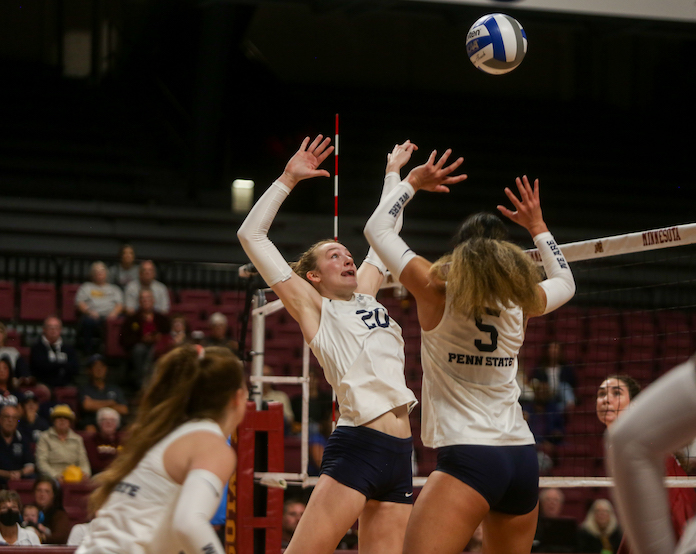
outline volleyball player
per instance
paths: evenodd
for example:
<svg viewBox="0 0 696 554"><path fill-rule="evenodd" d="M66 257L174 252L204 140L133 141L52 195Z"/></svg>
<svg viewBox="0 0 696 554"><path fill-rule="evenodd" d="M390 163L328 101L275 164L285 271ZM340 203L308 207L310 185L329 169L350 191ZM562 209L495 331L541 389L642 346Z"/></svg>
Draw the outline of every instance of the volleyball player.
<svg viewBox="0 0 696 554"><path fill-rule="evenodd" d="M631 409L626 411L608 430L606 437L607 468L614 479L616 506L633 554L696 554L696 520L688 523L678 544L673 526L674 506L670 506L669 497L663 482L665 474L665 459L696 437L696 356L678 366L661 377L631 402Z"/></svg>
<svg viewBox="0 0 696 554"><path fill-rule="evenodd" d="M223 547L209 522L219 504L224 484L228 482L236 465L236 455L225 440L243 419L248 395L241 362L226 348L184 346L173 350L158 361L153 378L141 401L137 417L122 452L97 479L100 486L92 496L92 507L97 513L76 553L82 554L111 553L137 554L152 553L177 554L183 551L191 553L223 554Z"/></svg>
<svg viewBox="0 0 696 554"><path fill-rule="evenodd" d="M460 159L446 167L449 150L436 162L434 151L425 165L417 167L382 201L366 225L365 236L392 273L415 296L421 329L423 376L422 401L422 437L424 445L438 449L438 462L417 500L406 531L404 553L459 553L482 521L486 553L499 554L530 553L537 523L538 501L538 465L533 436L523 418L518 399L520 392L516 380L518 352L523 342L526 319L555 310L573 296L576 287L570 269L542 218L537 180L532 188L526 177L517 180L519 199L506 187L505 192L516 210L498 207L503 214L529 231L539 250L548 279L541 283L537 268L521 249L504 240L507 231L499 217L479 213L468 218L459 230L455 250L434 264L416 255L394 231L394 220L418 190L449 192L448 185L462 181L466 175L450 176L464 160Z"/></svg>
<svg viewBox="0 0 696 554"><path fill-rule="evenodd" d="M404 345L400 328L375 299L385 272L381 261L370 251L358 270L349 250L340 243L328 240L314 244L297 262L293 271L266 235L282 202L301 180L330 174L318 167L334 149L320 134L311 144L305 139L297 153L290 159L283 173L259 199L238 231L238 236L247 254L266 282L279 297L292 317L299 323L303 336L322 366L339 402L340 417L324 451L320 476L285 554L332 553L348 529L359 519L359 548L362 553L401 553L406 525L412 506L411 437L409 414L416 402L414 394L406 387L404 373ZM400 181L397 172L408 160L416 146L408 142L396 146L389 159L385 189L389 190Z"/></svg>

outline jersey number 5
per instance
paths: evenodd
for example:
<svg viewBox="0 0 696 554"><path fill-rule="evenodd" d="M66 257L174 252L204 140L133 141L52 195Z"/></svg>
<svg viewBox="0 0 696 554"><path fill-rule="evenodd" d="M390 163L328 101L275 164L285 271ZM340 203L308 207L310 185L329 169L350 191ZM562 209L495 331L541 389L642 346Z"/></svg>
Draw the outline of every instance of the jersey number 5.
<svg viewBox="0 0 696 554"><path fill-rule="evenodd" d="M482 332L490 334L490 343L483 343L480 339L476 339L474 343L478 350L484 352L494 352L497 348L498 332L496 328L492 325L483 324L482 320L480 318L476 318L476 325L478 329Z"/></svg>

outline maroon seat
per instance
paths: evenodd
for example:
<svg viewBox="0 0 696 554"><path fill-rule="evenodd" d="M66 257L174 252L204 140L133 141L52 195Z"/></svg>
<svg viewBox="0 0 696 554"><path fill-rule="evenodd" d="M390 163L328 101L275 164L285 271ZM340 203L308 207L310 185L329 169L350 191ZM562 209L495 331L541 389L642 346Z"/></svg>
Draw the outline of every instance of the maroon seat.
<svg viewBox="0 0 696 554"><path fill-rule="evenodd" d="M216 311L215 300L213 292L211 290L203 289L183 289L179 291L179 299L181 304L191 304L199 307L199 311L208 314Z"/></svg>
<svg viewBox="0 0 696 554"><path fill-rule="evenodd" d="M10 490L14 490L18 493L23 504L34 504L35 502L33 491L34 479L23 479L21 480L14 480L8 481L8 487Z"/></svg>
<svg viewBox="0 0 696 554"><path fill-rule="evenodd" d="M172 304L170 308L170 316L181 315L186 319L189 326L192 326L194 322L201 319L202 309L197 304L181 303Z"/></svg>
<svg viewBox="0 0 696 554"><path fill-rule="evenodd" d="M78 389L74 386L65 386L61 387L53 387L53 394L55 399L58 404L68 404L74 413L78 413Z"/></svg>
<svg viewBox="0 0 696 554"><path fill-rule="evenodd" d="M292 473L301 473L301 441L300 437L285 437L285 446L284 450L285 458L285 472Z"/></svg>
<svg viewBox="0 0 696 554"><path fill-rule="evenodd" d="M0 281L0 320L13 320L15 316L15 292L14 283L7 281Z"/></svg>
<svg viewBox="0 0 696 554"><path fill-rule="evenodd" d="M115 319L106 319L106 350L105 352L107 357L119 358L123 358L127 356L127 354L121 346L120 342L121 332L121 328L123 324L123 318L119 318Z"/></svg>
<svg viewBox="0 0 696 554"><path fill-rule="evenodd" d="M61 316L64 323L73 323L77 321L78 315L75 303L75 297L79 288L81 285L78 283L68 283L61 286Z"/></svg>
<svg viewBox="0 0 696 554"><path fill-rule="evenodd" d="M21 347L21 337L19 333L15 330L7 330L5 341L5 346L17 347Z"/></svg>
<svg viewBox="0 0 696 554"><path fill-rule="evenodd" d="M45 283L27 282L20 285L20 320L29 321L41 321L48 316L56 313L56 289L54 284L50 283Z"/></svg>
<svg viewBox="0 0 696 554"><path fill-rule="evenodd" d="M63 486L63 505L72 523L82 523L87 521L88 513L88 503L89 497L96 487L96 485L90 482L82 482L80 483L65 483Z"/></svg>

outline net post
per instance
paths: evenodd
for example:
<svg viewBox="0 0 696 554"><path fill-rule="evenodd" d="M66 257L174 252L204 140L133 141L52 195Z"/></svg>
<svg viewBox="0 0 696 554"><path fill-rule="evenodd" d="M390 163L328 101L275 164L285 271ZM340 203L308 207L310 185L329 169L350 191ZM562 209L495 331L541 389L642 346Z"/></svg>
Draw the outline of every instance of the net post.
<svg viewBox="0 0 696 554"><path fill-rule="evenodd" d="M252 300L252 329L251 350L250 354L251 358L251 375L259 377L263 376L264 356L265 328L265 313L254 311L266 304L266 298L263 290L257 290ZM255 403L256 409L260 411L262 404L262 397L263 387L261 383L252 381L251 390L251 397Z"/></svg>

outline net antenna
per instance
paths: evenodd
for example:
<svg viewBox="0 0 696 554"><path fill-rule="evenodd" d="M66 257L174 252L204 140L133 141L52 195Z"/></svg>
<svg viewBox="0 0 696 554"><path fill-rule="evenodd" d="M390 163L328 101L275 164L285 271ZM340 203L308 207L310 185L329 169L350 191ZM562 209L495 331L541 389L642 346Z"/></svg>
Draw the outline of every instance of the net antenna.
<svg viewBox="0 0 696 554"><path fill-rule="evenodd" d="M338 179L339 141L339 116L338 112L335 116L335 126L334 149L334 163L335 161L334 174L334 240L338 242Z"/></svg>

